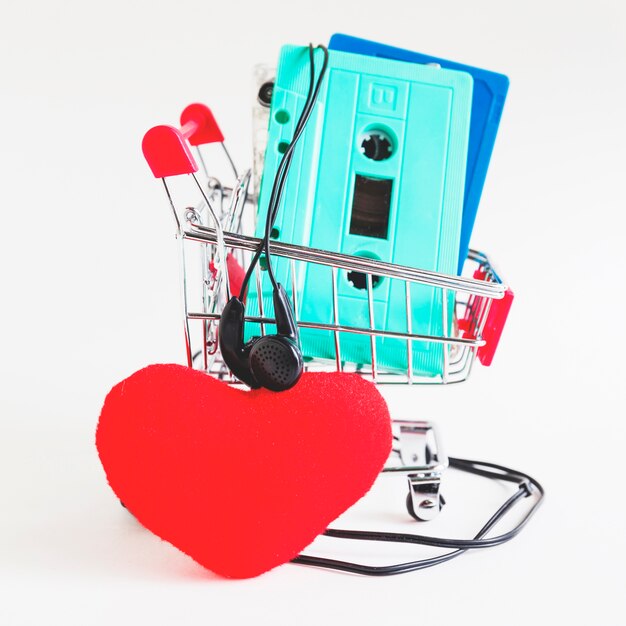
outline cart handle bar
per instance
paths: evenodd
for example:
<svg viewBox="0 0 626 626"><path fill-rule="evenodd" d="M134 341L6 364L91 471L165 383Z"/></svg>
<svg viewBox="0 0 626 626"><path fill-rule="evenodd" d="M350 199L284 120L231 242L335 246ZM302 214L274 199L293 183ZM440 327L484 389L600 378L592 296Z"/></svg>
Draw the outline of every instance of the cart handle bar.
<svg viewBox="0 0 626 626"><path fill-rule="evenodd" d="M360 257L274 241L270 245L270 253L282 257L334 267L350 271L358 271L385 277L401 279L407 281L495 299L503 299L507 288L502 282L490 282L464 277L459 277L431 271L403 266L364 257ZM225 246L255 252L263 243L262 239L227 232L223 232ZM215 229L199 225L189 224L190 229L183 232L183 238L193 241L216 244L217 240ZM481 253L473 253L483 259L485 264L489 264L487 257ZM500 281L498 275L493 271L494 280Z"/></svg>

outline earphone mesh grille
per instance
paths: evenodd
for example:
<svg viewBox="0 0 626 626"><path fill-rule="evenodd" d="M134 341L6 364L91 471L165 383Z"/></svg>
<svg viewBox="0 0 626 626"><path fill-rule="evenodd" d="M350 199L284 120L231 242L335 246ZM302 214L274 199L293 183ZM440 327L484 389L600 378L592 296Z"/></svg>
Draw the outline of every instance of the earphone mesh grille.
<svg viewBox="0 0 626 626"><path fill-rule="evenodd" d="M289 346L284 344L280 341L275 341L267 338L256 346L251 355L251 364L256 376L263 385L273 382L281 386L288 386L293 383L294 379L299 374L298 360Z"/></svg>
<svg viewBox="0 0 626 626"><path fill-rule="evenodd" d="M284 348L280 347L273 343L259 347L257 354L258 363L266 373L275 377L281 382L287 382L289 370L288 371L289 361L288 355L285 352Z"/></svg>

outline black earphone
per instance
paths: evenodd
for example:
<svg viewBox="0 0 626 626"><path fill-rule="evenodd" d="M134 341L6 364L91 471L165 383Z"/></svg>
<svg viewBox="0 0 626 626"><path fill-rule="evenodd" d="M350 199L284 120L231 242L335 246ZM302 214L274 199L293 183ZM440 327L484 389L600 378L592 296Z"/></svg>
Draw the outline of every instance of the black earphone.
<svg viewBox="0 0 626 626"><path fill-rule="evenodd" d="M328 50L323 46L316 46L323 51L324 59L319 75L315 79L314 47L309 45L310 80L308 93L291 141L281 160L276 173L268 206L264 237L251 262L242 283L239 297L233 296L223 309L219 324L219 344L223 360L235 377L254 389L264 387L273 391L284 391L296 384L303 372L303 359L300 347L297 326L289 298L283 286L277 282L273 272L269 244L271 231L276 218L296 143L301 136L317 99L328 64ZM245 308L245 294L253 270L264 252L267 262L267 270L273 289L273 300L277 334L254 338L244 344Z"/></svg>
<svg viewBox="0 0 626 626"><path fill-rule="evenodd" d="M294 386L303 372L303 359L299 345L297 329L288 297L282 285L278 284L273 294L273 300L277 334L254 338L244 344L245 304L234 295L224 308L219 325L219 340L223 359L235 376L253 389L264 387L273 391L282 391Z"/></svg>

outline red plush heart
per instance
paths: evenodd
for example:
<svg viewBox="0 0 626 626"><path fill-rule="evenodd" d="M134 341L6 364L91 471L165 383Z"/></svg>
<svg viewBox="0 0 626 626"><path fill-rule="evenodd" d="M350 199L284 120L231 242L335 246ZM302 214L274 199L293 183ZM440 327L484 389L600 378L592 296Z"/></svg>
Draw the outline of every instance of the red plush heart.
<svg viewBox="0 0 626 626"><path fill-rule="evenodd" d="M293 558L335 519L368 491L383 466L391 449L391 424L386 404L374 385L353 374L305 373L295 387L280 394L266 390L245 391L233 388L198 371L177 365L155 365L142 369L114 387L107 396L100 417L96 437L97 448L109 482L116 495L144 526L219 575L236 578L253 577Z"/></svg>

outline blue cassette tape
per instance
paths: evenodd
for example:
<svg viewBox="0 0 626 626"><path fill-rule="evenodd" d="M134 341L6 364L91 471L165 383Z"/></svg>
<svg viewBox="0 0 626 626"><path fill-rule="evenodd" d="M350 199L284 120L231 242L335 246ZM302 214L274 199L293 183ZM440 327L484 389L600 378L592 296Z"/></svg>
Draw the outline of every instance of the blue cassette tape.
<svg viewBox="0 0 626 626"><path fill-rule="evenodd" d="M328 68L316 106L296 148L272 236L282 241L451 274L457 271L473 81L468 73L331 50ZM268 138L259 201L257 236L263 235L267 207L278 164L293 135L295 126L305 101L309 82L308 49L286 45L281 51L272 98ZM333 323L331 268L298 263L295 278L299 319L310 322ZM404 282L374 276L372 290L375 327L382 330L407 331ZM369 311L365 275L354 272L338 272L336 287L340 325L369 327ZM427 335L443 335L441 290L419 285L411 285L412 332ZM416 342L413 348L413 369L416 374L435 375L442 371L443 353L441 344ZM376 344L378 365L388 369L407 369L407 341L379 337ZM335 358L334 335L326 331L302 329L301 340L304 357ZM370 337L349 333L340 334L341 355L344 361L360 364L371 363ZM277 279L288 287L292 285L289 261L275 256L272 262ZM266 275L262 281L264 313L272 315L272 288ZM254 287L248 293L247 315L257 315L260 309ZM247 336L259 334L258 326L247 324Z"/></svg>
<svg viewBox="0 0 626 626"><path fill-rule="evenodd" d="M335 34L330 39L329 48L349 52L422 64L437 63L443 68L464 71L472 75L474 82L465 189L465 193L460 248L458 273L460 274L469 249L471 236L501 117L509 85L509 79L505 75L432 56L402 49L342 34Z"/></svg>

